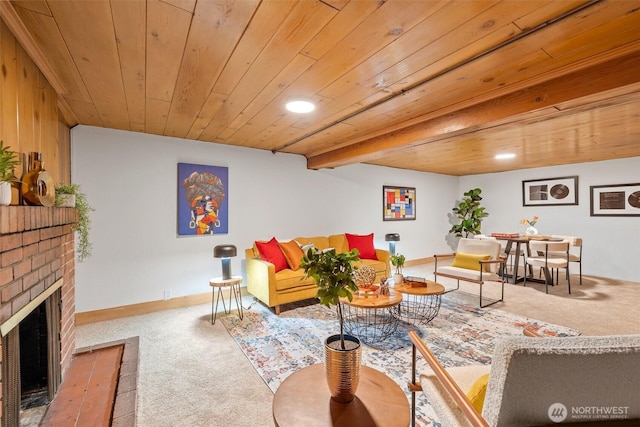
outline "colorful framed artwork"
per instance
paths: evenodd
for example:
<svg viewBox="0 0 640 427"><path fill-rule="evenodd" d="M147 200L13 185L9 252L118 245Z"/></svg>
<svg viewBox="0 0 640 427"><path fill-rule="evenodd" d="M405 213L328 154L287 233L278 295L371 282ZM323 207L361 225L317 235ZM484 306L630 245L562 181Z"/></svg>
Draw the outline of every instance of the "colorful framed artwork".
<svg viewBox="0 0 640 427"><path fill-rule="evenodd" d="M178 236L187 236L223 234L228 234L228 199L229 195L228 186L228 167L211 166L185 163L178 163L178 199L177 204Z"/></svg>
<svg viewBox="0 0 640 427"><path fill-rule="evenodd" d="M633 184L603 185L590 186L591 199L590 216L640 216L640 182Z"/></svg>
<svg viewBox="0 0 640 427"><path fill-rule="evenodd" d="M383 221L412 220L416 220L416 189L409 187L387 186L383 186Z"/></svg>
<svg viewBox="0 0 640 427"><path fill-rule="evenodd" d="M553 205L557 206L564 205L578 205L578 176L568 176L562 177L546 179L522 181L522 194L523 206L544 206Z"/></svg>

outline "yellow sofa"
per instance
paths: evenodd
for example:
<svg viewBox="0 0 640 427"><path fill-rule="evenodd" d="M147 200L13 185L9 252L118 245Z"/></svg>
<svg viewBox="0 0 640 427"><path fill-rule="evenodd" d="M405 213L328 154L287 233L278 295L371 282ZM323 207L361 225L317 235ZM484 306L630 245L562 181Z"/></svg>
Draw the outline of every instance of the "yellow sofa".
<svg viewBox="0 0 640 427"><path fill-rule="evenodd" d="M317 293L317 287L311 278L304 278L304 269L292 270L288 267L276 273L274 264L260 259L260 254L254 242L254 246L245 250L246 261L247 291L268 306L274 308L276 314L280 314L280 305L315 297ZM293 239L301 245L306 245L311 243L318 249L334 248L338 252L348 252L349 246L345 233L326 237L322 236L316 237L300 237ZM372 266L376 272L376 284L384 277L390 277L389 250L375 249L378 260L362 259L360 264Z"/></svg>

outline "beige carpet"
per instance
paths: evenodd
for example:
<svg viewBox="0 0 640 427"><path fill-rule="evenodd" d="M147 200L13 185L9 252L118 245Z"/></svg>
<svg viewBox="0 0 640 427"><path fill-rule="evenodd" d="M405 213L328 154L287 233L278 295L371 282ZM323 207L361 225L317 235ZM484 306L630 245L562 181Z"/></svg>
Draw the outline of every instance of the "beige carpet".
<svg viewBox="0 0 640 427"><path fill-rule="evenodd" d="M138 409L138 427L181 426L273 426L271 407L273 395L220 322L210 323L211 305L205 304L196 306L80 326L77 329L76 347L81 347L133 336L140 336L140 357ZM583 286L578 285L578 276L572 276L572 295L568 296L565 282L551 289L549 295L544 294L544 284L506 285L504 302L491 306L488 310L499 309L541 320L574 328L587 335L621 334L640 333L640 319L634 313L640 303L640 284L583 276ZM433 264L427 264L405 269L405 274L432 278ZM462 291L477 294L477 285L461 284ZM487 285L485 289L486 296L496 295L498 286ZM245 307L252 303L252 298L248 296L243 299ZM455 283L442 280L448 288Z"/></svg>

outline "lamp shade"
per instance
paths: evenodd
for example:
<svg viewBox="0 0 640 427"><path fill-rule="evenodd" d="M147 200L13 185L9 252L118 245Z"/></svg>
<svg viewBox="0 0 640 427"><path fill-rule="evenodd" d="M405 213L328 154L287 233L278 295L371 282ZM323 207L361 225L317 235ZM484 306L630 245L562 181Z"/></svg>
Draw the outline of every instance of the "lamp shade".
<svg viewBox="0 0 640 427"><path fill-rule="evenodd" d="M230 258L237 256L237 250L236 246L232 245L216 245L213 252L215 258L222 258L221 262L222 264L222 279L227 280L232 279L231 272Z"/></svg>
<svg viewBox="0 0 640 427"><path fill-rule="evenodd" d="M237 254L237 250L236 246L232 245L218 245L214 247L214 251L213 254L215 258L224 258L235 257Z"/></svg>
<svg viewBox="0 0 640 427"><path fill-rule="evenodd" d="M400 237L398 233L390 233L385 235L385 241L400 241Z"/></svg>

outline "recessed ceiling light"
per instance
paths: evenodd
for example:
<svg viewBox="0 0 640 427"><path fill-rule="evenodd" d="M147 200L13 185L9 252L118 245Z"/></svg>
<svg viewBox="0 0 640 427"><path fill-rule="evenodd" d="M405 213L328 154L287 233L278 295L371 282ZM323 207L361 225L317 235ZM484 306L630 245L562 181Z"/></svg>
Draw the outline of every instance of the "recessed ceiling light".
<svg viewBox="0 0 640 427"><path fill-rule="evenodd" d="M298 100L294 101L291 101L286 104L286 108L290 111L296 113L309 113L315 109L315 105L307 101Z"/></svg>
<svg viewBox="0 0 640 427"><path fill-rule="evenodd" d="M499 160L507 159L511 159L515 157L515 154L511 153L505 153L503 154L499 154L495 156L495 159L501 159Z"/></svg>

